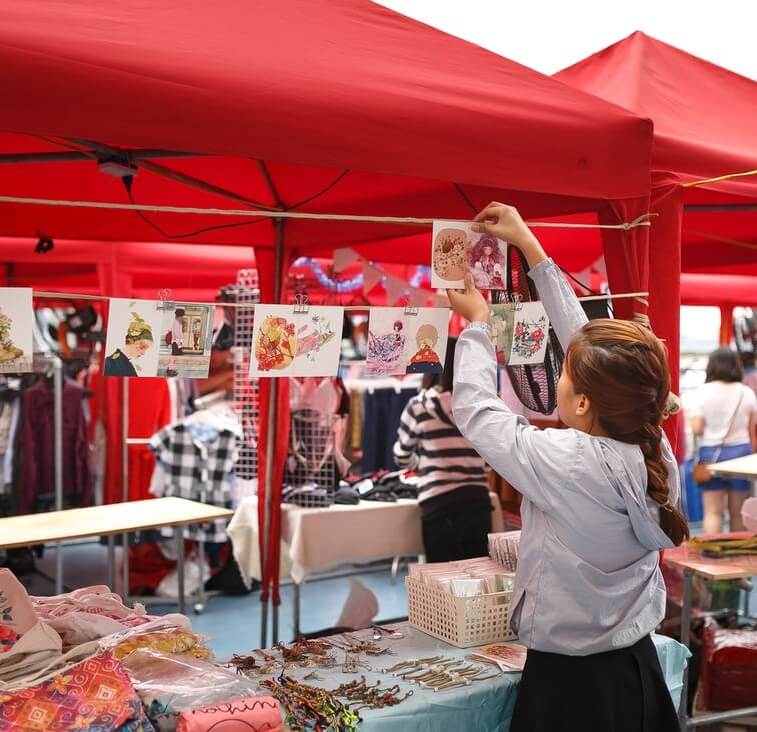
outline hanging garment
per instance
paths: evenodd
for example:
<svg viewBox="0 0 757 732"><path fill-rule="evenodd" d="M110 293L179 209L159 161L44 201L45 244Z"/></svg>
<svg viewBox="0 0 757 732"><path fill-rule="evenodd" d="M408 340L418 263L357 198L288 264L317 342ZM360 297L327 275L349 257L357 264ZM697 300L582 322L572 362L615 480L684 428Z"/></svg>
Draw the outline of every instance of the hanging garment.
<svg viewBox="0 0 757 732"><path fill-rule="evenodd" d="M393 449L400 423L400 418L408 401L418 393L417 389L403 389L385 388L376 390L372 393L368 392L364 396L364 410L362 442L363 446L363 457L361 462L362 472L367 473L386 469L393 470L397 468L393 455Z"/></svg>
<svg viewBox="0 0 757 732"><path fill-rule="evenodd" d="M20 395L11 401L2 404L2 418L0 422L0 465L2 469L2 478L0 482L0 495L10 491L13 480L13 470L15 451L15 445L20 412Z"/></svg>
<svg viewBox="0 0 757 732"><path fill-rule="evenodd" d="M237 436L233 430L219 429L215 425L191 424L181 422L165 428L152 437L150 447L166 476L164 495L181 497L225 508L231 508L230 480L239 452ZM222 543L226 541L226 520L221 519L199 525L190 526L185 529L185 537L199 541Z"/></svg>
<svg viewBox="0 0 757 732"><path fill-rule="evenodd" d="M55 473L54 452L55 438L53 389L42 379L23 393L21 430L23 477L20 506L22 514L33 512L37 496L55 491ZM78 505L89 505L92 500L92 475L86 422L82 406L84 393L83 389L77 385L65 383L63 387L62 397L63 407L62 447L63 457L63 495L70 498Z"/></svg>

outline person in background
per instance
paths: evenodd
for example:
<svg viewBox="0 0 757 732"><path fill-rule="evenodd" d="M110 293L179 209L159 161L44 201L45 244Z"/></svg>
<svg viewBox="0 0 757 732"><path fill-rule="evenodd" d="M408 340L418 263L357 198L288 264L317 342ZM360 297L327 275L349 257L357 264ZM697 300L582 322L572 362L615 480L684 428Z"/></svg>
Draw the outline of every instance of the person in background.
<svg viewBox="0 0 757 732"><path fill-rule="evenodd" d="M395 461L399 467L415 470L420 477L419 503L426 560L432 563L484 556L488 555L488 534L491 529L491 507L484 461L462 436L452 417L452 389L454 378L454 354L456 338L448 338L444 371L440 374L425 374L421 392L409 401L402 415L397 439L393 451Z"/></svg>
<svg viewBox="0 0 757 732"><path fill-rule="evenodd" d="M183 320L185 313L184 308L177 308L176 310L171 332L171 347L173 356L179 356L183 355L184 340L183 325L184 325Z"/></svg>
<svg viewBox="0 0 757 732"><path fill-rule="evenodd" d="M744 383L752 389L757 395L757 368L755 368L755 353L752 351L741 351L740 353L744 374Z"/></svg>
<svg viewBox="0 0 757 732"><path fill-rule="evenodd" d="M649 328L634 322L603 319L588 321L570 285L514 208L493 202L475 218L474 231L489 233L519 248L529 265L529 273L566 356L557 391L558 416L568 428L540 430L510 410L497 394L497 362L491 331L489 306L467 275L464 291L448 290L452 310L468 321L456 348L453 414L459 429L491 467L523 495L521 510L523 522L510 623L528 652L511 723L511 732L672 732L680 728L651 635L665 615L666 591L659 564L659 550L679 545L689 536L688 524L678 508L680 485L675 457L661 427L669 408L670 377L665 347Z"/></svg>
<svg viewBox="0 0 757 732"><path fill-rule="evenodd" d="M698 463L720 462L748 455L757 449L757 395L743 383L743 370L738 354L730 348L720 348L710 355L706 371L706 382L698 391L689 412L693 432L699 439ZM722 532L722 516L727 502L730 531L744 531L741 515L741 507L751 491L751 481L744 479L714 477L711 481L699 484L703 495L704 523L703 529L705 534L716 534Z"/></svg>

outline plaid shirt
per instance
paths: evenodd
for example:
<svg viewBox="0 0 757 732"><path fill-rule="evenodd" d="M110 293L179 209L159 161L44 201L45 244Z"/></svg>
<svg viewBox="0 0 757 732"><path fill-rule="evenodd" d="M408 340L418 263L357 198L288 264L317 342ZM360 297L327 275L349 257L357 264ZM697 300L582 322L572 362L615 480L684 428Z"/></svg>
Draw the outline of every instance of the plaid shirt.
<svg viewBox="0 0 757 732"><path fill-rule="evenodd" d="M166 477L164 495L181 497L224 508L232 508L231 477L238 455L237 437L231 430L220 430L202 425L189 425L177 423L161 430L151 438L150 446ZM187 527L184 536L197 541L223 543L227 540L226 531L227 522L225 518Z"/></svg>

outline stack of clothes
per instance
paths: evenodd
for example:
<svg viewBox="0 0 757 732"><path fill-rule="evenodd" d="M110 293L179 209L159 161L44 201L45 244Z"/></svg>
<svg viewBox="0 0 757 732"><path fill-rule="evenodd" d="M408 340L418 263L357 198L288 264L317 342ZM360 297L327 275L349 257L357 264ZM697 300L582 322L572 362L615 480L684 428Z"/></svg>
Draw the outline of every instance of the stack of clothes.
<svg viewBox="0 0 757 732"><path fill-rule="evenodd" d="M192 632L188 618L178 614L156 617L147 615L141 604L129 609L117 595L100 585L49 598L31 597L9 569L0 569L0 732L15 730L89 730L95 732L145 732L183 730L191 732L227 722L263 730L281 730L281 714L278 701L256 695L255 683L214 662L204 639Z"/></svg>

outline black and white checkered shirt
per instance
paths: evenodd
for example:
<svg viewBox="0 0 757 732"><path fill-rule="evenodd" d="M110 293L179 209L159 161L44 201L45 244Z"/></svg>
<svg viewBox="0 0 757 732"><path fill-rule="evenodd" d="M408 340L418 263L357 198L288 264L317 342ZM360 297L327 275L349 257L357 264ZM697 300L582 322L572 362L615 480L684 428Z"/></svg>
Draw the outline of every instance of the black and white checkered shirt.
<svg viewBox="0 0 757 732"><path fill-rule="evenodd" d="M163 495L180 497L224 508L232 508L232 498L230 490L232 473L239 453L236 434L229 430L219 430L201 425L189 425L178 423L162 429L151 438L150 447L162 469L166 480ZM222 543L226 541L226 519L219 519L213 521L187 527L185 536L196 541Z"/></svg>

